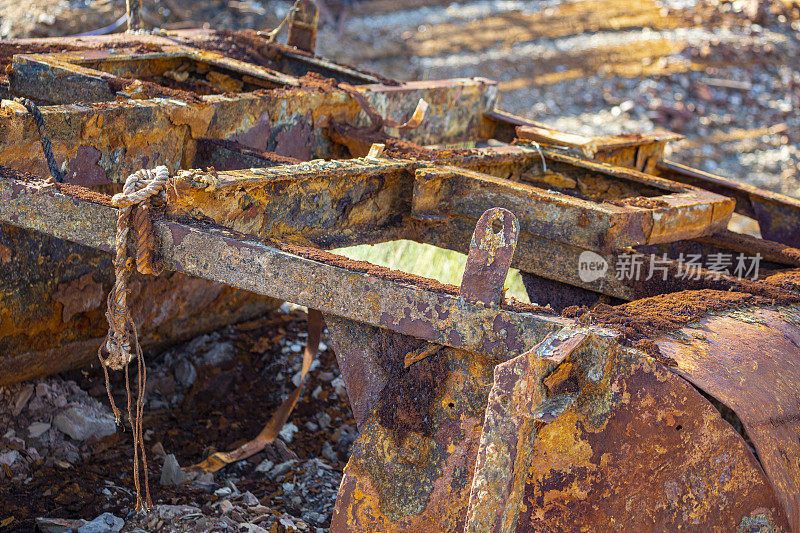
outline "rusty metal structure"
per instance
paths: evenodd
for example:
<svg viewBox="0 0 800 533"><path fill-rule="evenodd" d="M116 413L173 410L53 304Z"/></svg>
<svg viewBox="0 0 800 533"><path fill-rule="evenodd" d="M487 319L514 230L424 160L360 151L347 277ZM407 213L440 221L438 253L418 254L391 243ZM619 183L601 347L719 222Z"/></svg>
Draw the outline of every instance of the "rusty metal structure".
<svg viewBox="0 0 800 533"><path fill-rule="evenodd" d="M589 138L558 132L499 110L496 82L478 78L403 83L315 56L317 9L301 0L292 14L288 44L276 44L267 33L200 30L0 43L6 78L0 87L0 386L80 365L94 356L104 334L103 305L111 285L116 213L109 198L134 170L165 164L171 172L165 202L152 218L167 273L132 279L134 313L145 346L151 348L262 313L283 299L321 311L325 317L359 431L337 499L332 531L638 531L689 530L800 531L800 276L800 201L665 161L662 148L677 136L658 133ZM468 254L463 281L459 287L335 255L332 247L411 239ZM687 253L706 259L724 252L762 261L761 274L744 279L706 269L681 278ZM635 252L648 261L658 257L664 276L617 277L613 267ZM502 285L511 266L520 270L533 305L506 298ZM757 220L762 238L727 231L733 212ZM42 135L49 138L65 182L49 184ZM36 101L45 126L39 129L34 115L13 97ZM428 106L423 121L410 117L422 99ZM587 256L599 270L588 277L580 274Z"/></svg>

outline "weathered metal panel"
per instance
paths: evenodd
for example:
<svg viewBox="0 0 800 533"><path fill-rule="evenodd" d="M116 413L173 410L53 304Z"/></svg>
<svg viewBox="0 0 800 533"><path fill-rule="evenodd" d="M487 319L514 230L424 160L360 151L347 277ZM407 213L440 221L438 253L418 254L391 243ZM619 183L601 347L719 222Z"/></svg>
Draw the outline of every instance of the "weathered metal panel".
<svg viewBox="0 0 800 533"><path fill-rule="evenodd" d="M697 323L655 340L662 353L678 362L675 371L734 411L741 421L775 490L794 530L800 529L800 416L800 309L796 306L775 308L738 310L703 318Z"/></svg>
<svg viewBox="0 0 800 533"><path fill-rule="evenodd" d="M391 384L379 397L369 418L362 424L358 438L351 448L351 453L338 494L331 528L332 532L443 531L463 531L487 395L492 383L492 371L497 361L482 355L446 348L391 377ZM405 354L399 350L392 358L401 362Z"/></svg>
<svg viewBox="0 0 800 533"><path fill-rule="evenodd" d="M114 282L110 255L53 237L3 224L0 228L0 277L3 281L0 291L0 386L78 367L95 360L98 347L105 338L107 326L104 316L107 295ZM156 349L222 326L251 318L276 307L280 302L256 294L238 291L220 284L168 271L156 278L134 275L130 285L131 310L140 329L140 340L147 349Z"/></svg>
<svg viewBox="0 0 800 533"><path fill-rule="evenodd" d="M523 504L516 531L673 531L684 528L697 531L788 530L790 525L766 475L745 442L706 399L686 381L642 353L622 347L612 340L598 337L570 355L552 375L549 393L577 393L574 403L540 430L534 445Z"/></svg>

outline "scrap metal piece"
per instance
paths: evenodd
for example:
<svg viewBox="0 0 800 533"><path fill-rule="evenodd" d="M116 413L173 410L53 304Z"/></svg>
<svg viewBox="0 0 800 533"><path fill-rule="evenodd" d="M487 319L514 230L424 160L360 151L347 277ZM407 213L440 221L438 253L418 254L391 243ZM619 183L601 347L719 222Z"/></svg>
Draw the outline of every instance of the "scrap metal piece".
<svg viewBox="0 0 800 533"><path fill-rule="evenodd" d="M556 148L563 148L577 152L588 158L610 164L631 168L638 171L652 173L656 165L661 159L667 142L679 140L684 136L668 132L658 131L646 134L638 133L596 137L589 137L557 131L538 125L521 125L516 127L516 134L518 138L532 140L542 144Z"/></svg>
<svg viewBox="0 0 800 533"><path fill-rule="evenodd" d="M0 235L0 379L1 386L80 367L96 360L97 349L105 339L107 325L103 317L105 301L113 282L112 256L82 245L10 225L4 225ZM155 278L146 279L137 273L132 276L130 300L135 321L141 328L140 340L145 350L159 350L171 343L183 341L232 323L248 320L278 307L281 301L234 289L221 284L176 272L165 272Z"/></svg>
<svg viewBox="0 0 800 533"><path fill-rule="evenodd" d="M800 234L797 230L800 219L800 200L784 195L725 178L669 161L659 161L655 171L659 176L678 182L692 185L736 199L736 212L757 220L762 238L788 245L796 248L800 248Z"/></svg>
<svg viewBox="0 0 800 533"><path fill-rule="evenodd" d="M511 360L501 363L494 368L494 381L489 395L470 493L464 533L511 532L515 530L523 498L534 442L537 436L537 421L542 419L541 409L546 401L547 393L544 383L546 375L566 358L586 340L589 331L565 329L545 338L539 346ZM561 412L568 407L569 402L560 406ZM575 395L569 395L573 401Z"/></svg>
<svg viewBox="0 0 800 533"><path fill-rule="evenodd" d="M287 44L309 54L313 55L315 50L316 39L319 14L319 10L316 4L313 0L297 0L293 6L291 11L290 22L288 33Z"/></svg>
<svg viewBox="0 0 800 533"><path fill-rule="evenodd" d="M654 340L663 354L677 361L676 372L732 410L738 416L787 515L794 531L800 530L800 412L800 307L791 306L771 309L743 309L705 317L697 323Z"/></svg>
<svg viewBox="0 0 800 533"><path fill-rule="evenodd" d="M513 213L503 208L494 208L486 211L478 220L472 238L459 293L467 301L487 306L499 306L503 300L503 288L515 249L519 231L519 223Z"/></svg>

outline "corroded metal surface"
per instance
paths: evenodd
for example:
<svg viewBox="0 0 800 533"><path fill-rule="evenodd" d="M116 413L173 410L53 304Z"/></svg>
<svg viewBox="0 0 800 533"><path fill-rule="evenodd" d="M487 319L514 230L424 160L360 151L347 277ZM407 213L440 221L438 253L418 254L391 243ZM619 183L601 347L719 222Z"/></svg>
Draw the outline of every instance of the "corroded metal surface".
<svg viewBox="0 0 800 533"><path fill-rule="evenodd" d="M555 531L588 529L607 531L669 531L685 528L701 531L731 531L760 524L764 530L789 530L786 517L768 479L746 443L695 388L663 366L637 351L622 347L612 339L597 336L573 353L551 374L550 392L577 392L574 403L541 429L535 442L517 531Z"/></svg>
<svg viewBox="0 0 800 533"><path fill-rule="evenodd" d="M586 331L565 329L546 337L535 349L495 366L493 385L489 394L471 489L464 533L478 533L492 531L515 531L520 512L524 490L538 428L543 423L552 421L554 407L562 412L577 395L572 391L550 398L545 387L545 377L588 337Z"/></svg>
<svg viewBox="0 0 800 533"><path fill-rule="evenodd" d="M758 220L763 234L783 243L796 243L796 205L787 199L661 161L665 143L678 137L665 133L589 138L559 132L495 109L497 83L481 78L400 83L313 56L318 8L303 0L293 8L288 47L259 32L186 31L164 36L130 34L87 39L63 52L46 48L59 40L24 42L6 67L12 92L39 100L43 117L68 183L56 186L4 170L0 183L0 384L67 368L94 352L105 329L101 309L110 283L116 216L108 197L133 170L165 163L172 173L165 205L153 222L168 275L132 281L135 318L146 345L154 346L262 312L282 299L324 312L359 431L337 499L332 531L543 531L800 530L798 406L800 314L790 307L728 312L641 345L648 353L630 347L632 327L621 325L619 332L576 324L541 307L504 299L503 286L510 265L521 269L530 292L559 310L572 303L594 303L596 292L630 300L696 286L617 278L613 268L622 255L638 249L649 259L666 249L670 269L679 250L699 248L701 258L723 250L765 254L771 269L799 263L800 252L784 246L722 232L734 209ZM323 248L400 239L421 241L469 254L459 288L324 252ZM47 173L32 117L20 104L5 100L0 111L0 163L41 177ZM578 274L578 260L590 250L594 261L606 261L607 273L587 281ZM409 119L421 99L428 105L426 119L414 127L394 126ZM736 288L766 294L774 287L754 283ZM475 143L471 151L446 148L455 143ZM374 141L394 154L383 158ZM744 427L741 436L724 418Z"/></svg>
<svg viewBox="0 0 800 533"><path fill-rule="evenodd" d="M795 531L800 528L800 402L800 311L795 307L780 307L773 309L753 309L731 312L704 318L696 324L656 340L662 352L677 362L676 371L701 389L733 410L741 421Z"/></svg>
<svg viewBox="0 0 800 533"><path fill-rule="evenodd" d="M380 394L394 372L398 370L402 359L397 359L397 354L407 353L428 345L423 340L396 333L392 331L331 315L326 315L325 319L330 334L338 365L347 391L347 395L357 426L361 428L373 410Z"/></svg>
<svg viewBox="0 0 800 533"><path fill-rule="evenodd" d="M426 278L404 278L404 282L392 280L391 273L375 268L372 275L348 267L345 258L298 247L277 247L260 243L227 229L164 220L153 222L160 239L162 256L167 268L282 300L287 300L319 310L453 347L492 354L498 357L512 357L534 345L543 335L571 321L552 315L535 313L536 309L511 307L489 308L467 302L457 296L457 288L426 284ZM55 187L41 188L14 180L0 180L0 219L25 228L54 233L58 237L108 251L113 249L116 215L115 208L59 193Z"/></svg>
<svg viewBox="0 0 800 533"><path fill-rule="evenodd" d="M363 424L358 438L351 448L351 454L338 495L331 530L337 532L351 531L368 532L397 531L463 531L465 517L487 395L492 382L492 370L497 361L480 355L446 348L395 377L395 386L380 396L371 415ZM402 399L392 396L392 391L404 391L403 383L419 394ZM404 353L395 351L394 360L402 360Z"/></svg>
<svg viewBox="0 0 800 533"><path fill-rule="evenodd" d="M657 173L665 178L700 187L735 199L737 212L758 221L760 231L763 238L795 247L800 247L800 234L796 230L800 215L800 201L794 198L762 189L668 161L661 161L657 167Z"/></svg>
<svg viewBox="0 0 800 533"><path fill-rule="evenodd" d="M107 294L113 284L111 256L82 246L19 228L0 231L0 276L3 280L0 304L0 386L77 367L95 359L97 349L105 338L107 327L104 318ZM155 278L135 275L131 283L131 308L137 324L141 325L141 341L145 347L152 349L261 314L278 306L279 302L250 293L235 290L221 284L170 272Z"/></svg>
<svg viewBox="0 0 800 533"><path fill-rule="evenodd" d="M515 216L510 211L500 208L494 208L486 211L478 220L470 242L470 247L460 288L459 295L467 301L488 306L499 306L503 301L503 290L509 267L513 257L519 231L519 224Z"/></svg>
<svg viewBox="0 0 800 533"><path fill-rule="evenodd" d="M287 45L308 53L313 54L315 49L317 29L319 14L318 8L314 1L310 0L304 0L297 2L293 5L290 21Z"/></svg>

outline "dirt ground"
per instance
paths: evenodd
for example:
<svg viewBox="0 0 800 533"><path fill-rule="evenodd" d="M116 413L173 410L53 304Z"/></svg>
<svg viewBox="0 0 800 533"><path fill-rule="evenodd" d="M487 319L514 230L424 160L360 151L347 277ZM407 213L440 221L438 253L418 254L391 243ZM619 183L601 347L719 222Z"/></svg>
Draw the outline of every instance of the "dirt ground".
<svg viewBox="0 0 800 533"><path fill-rule="evenodd" d="M401 79L485 76L501 82L501 108L568 131L587 134L606 134L667 128L687 136L671 148L670 159L782 193L800 197L800 5L797 1L635 0L478 0L458 3L416 0L325 2L317 51L321 55ZM79 439L67 434L52 412L73 408L91 415L98 428L108 428L108 401L98 366L0 390L0 530L31 531L39 518L74 520L67 527L77 527L108 512L108 530L141 531L321 531L328 526L338 484L356 430L328 339L281 440L250 459L179 485L161 485L160 478L170 454L184 467L254 436L275 407L290 393L302 356L306 318L302 312L286 307L279 313L203 336L162 353L147 354L150 369L145 438L151 460L150 484L158 510L145 518L131 515L131 438L128 432ZM0 38L63 35L88 31L114 22L124 11L124 2L107 0L17 1L0 0ZM220 28L272 28L290 7L287 2L146 0L143 20L151 27L174 29L205 25ZM58 531L56 521L39 520L41 531ZM118 376L113 390L125 391Z"/></svg>

